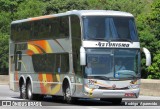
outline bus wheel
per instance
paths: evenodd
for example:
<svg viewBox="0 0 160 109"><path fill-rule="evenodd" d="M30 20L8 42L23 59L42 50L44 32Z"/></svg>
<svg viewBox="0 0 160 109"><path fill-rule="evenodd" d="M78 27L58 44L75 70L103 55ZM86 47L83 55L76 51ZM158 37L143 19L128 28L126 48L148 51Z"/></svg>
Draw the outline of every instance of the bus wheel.
<svg viewBox="0 0 160 109"><path fill-rule="evenodd" d="M20 98L25 99L27 99L26 88L25 83L23 81L21 85L20 83Z"/></svg>
<svg viewBox="0 0 160 109"><path fill-rule="evenodd" d="M27 84L27 95L29 100L31 100L35 99L35 94L32 93L32 88L30 80Z"/></svg>
<svg viewBox="0 0 160 109"><path fill-rule="evenodd" d="M103 101L107 101L112 102L112 104L118 105L121 104L122 100L122 98L102 98L99 100Z"/></svg>
<svg viewBox="0 0 160 109"><path fill-rule="evenodd" d="M66 86L66 87L64 91L64 100L68 103L73 103L74 101L72 96L71 98L71 90L69 84L69 82Z"/></svg>

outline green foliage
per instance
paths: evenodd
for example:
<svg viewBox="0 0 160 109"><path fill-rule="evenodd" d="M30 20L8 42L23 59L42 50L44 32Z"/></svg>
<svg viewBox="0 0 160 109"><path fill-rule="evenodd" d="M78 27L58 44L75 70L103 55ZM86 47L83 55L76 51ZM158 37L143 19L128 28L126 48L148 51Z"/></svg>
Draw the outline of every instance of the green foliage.
<svg viewBox="0 0 160 109"><path fill-rule="evenodd" d="M0 37L0 73L1 73L5 74L9 72L7 72L8 70L8 58L9 52L8 54L9 49L9 45L8 47L9 44L8 41L8 37L10 37L6 34L2 34L1 32Z"/></svg>
<svg viewBox="0 0 160 109"><path fill-rule="evenodd" d="M156 0L155 0L152 5L151 7L151 11L146 17L143 22L146 22L142 24L144 25L145 24L147 28L144 28L144 30L139 32L149 35L144 35L148 37L144 38L143 36L140 37L143 42L144 46L146 45L150 50L152 54L152 65L146 70L150 73L149 74L148 78L152 78L153 80L153 78L160 79L160 33L159 35L160 29L160 19L159 21L160 17L160 1Z"/></svg>
<svg viewBox="0 0 160 109"><path fill-rule="evenodd" d="M152 57L152 64L148 69L145 65L145 58L143 53L142 56L142 77L145 78L156 78L156 79L160 78L160 33L160 0L0 0L0 54L0 71L3 70L3 72L7 71L8 67L8 39L10 32L10 25L11 21L21 19L49 14L64 12L72 10L79 10L94 9L98 9L124 11L132 13L135 17L136 22L138 31L139 38L141 43L141 47L145 47L149 49L151 53Z"/></svg>
<svg viewBox="0 0 160 109"><path fill-rule="evenodd" d="M153 58L153 62L152 66L149 67L149 71L151 72L148 77L148 78L153 79L160 79L160 49L158 52L157 50L157 55ZM160 42L159 41L159 43L160 43Z"/></svg>
<svg viewBox="0 0 160 109"><path fill-rule="evenodd" d="M159 0L155 0L152 5L151 11L152 9L152 11L149 16L147 20L148 23L152 29L152 31L151 32L155 35L158 40L160 40L160 36L159 32L160 28L160 1Z"/></svg>
<svg viewBox="0 0 160 109"><path fill-rule="evenodd" d="M27 0L25 1L20 4L19 5L17 9L17 14L16 12L17 19L23 19L31 17L39 16L42 15L42 14L45 9L45 5L42 1L36 0Z"/></svg>
<svg viewBox="0 0 160 109"><path fill-rule="evenodd" d="M88 4L87 0L75 0L77 1L73 0L50 0L48 3L47 1L45 14L57 13L64 12L72 10L82 10L87 9L88 5Z"/></svg>
<svg viewBox="0 0 160 109"><path fill-rule="evenodd" d="M0 13L0 32L7 33L9 33L9 26L11 21L10 18L10 14L9 13L1 12Z"/></svg>

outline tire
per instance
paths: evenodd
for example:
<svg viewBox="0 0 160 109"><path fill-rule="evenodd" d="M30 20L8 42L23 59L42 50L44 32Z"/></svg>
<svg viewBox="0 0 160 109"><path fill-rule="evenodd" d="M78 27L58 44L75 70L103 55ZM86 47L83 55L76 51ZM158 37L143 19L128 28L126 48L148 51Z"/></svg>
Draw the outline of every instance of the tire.
<svg viewBox="0 0 160 109"><path fill-rule="evenodd" d="M69 82L66 86L65 90L64 91L64 99L68 104L73 103L77 102L75 101L77 100L72 97L71 96L71 90L69 84Z"/></svg>
<svg viewBox="0 0 160 109"><path fill-rule="evenodd" d="M21 85L20 83L20 98L23 99L27 99L26 86L24 82L23 81Z"/></svg>
<svg viewBox="0 0 160 109"><path fill-rule="evenodd" d="M33 100L36 99L37 95L36 97L36 94L33 94L32 89L32 88L30 80L27 84L27 96L29 100Z"/></svg>
<svg viewBox="0 0 160 109"><path fill-rule="evenodd" d="M104 101L108 101L113 103L111 104L117 105L121 104L122 100L122 98L102 98L99 100Z"/></svg>

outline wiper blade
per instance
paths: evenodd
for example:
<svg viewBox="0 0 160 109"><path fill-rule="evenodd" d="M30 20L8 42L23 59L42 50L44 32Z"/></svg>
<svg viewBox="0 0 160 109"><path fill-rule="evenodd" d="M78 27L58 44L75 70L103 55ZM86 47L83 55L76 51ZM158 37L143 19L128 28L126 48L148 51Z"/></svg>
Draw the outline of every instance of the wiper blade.
<svg viewBox="0 0 160 109"><path fill-rule="evenodd" d="M132 74L130 74L118 73L121 75L128 75L134 78L138 78L138 77ZM128 76L128 78L129 78L129 77Z"/></svg>
<svg viewBox="0 0 160 109"><path fill-rule="evenodd" d="M91 77L95 78L95 79L108 80L111 78L104 76L97 76L93 75L89 77Z"/></svg>

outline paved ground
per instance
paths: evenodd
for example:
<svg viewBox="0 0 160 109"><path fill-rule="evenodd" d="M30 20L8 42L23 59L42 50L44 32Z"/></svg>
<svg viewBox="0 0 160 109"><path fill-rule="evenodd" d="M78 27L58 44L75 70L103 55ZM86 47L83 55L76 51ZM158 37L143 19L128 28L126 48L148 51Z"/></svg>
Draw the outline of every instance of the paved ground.
<svg viewBox="0 0 160 109"><path fill-rule="evenodd" d="M141 96L137 99L123 99L123 101L121 105L113 105L109 102L103 102L95 99L95 100L82 99L77 102L78 103L72 104L67 104L62 101L62 100L57 101L53 101L50 96L43 98L43 101L30 101L33 103L38 103L46 106L39 107L41 106L35 107L20 107L22 106L10 107L0 106L0 109L19 109L23 108L26 109L30 108L35 109L54 109L52 108L59 109L92 109L125 109L160 109L160 105L158 106L127 106L124 104L132 105L136 105L136 103L141 103L139 102L146 103L151 103L155 102L160 104L160 97L145 96ZM14 92L10 90L8 85L0 85L0 100L6 101L15 100L21 101L22 104L22 102L24 103L29 101L19 99L19 94L18 92ZM0 101L1 103L3 102L1 101ZM148 100L150 101L145 101Z"/></svg>

